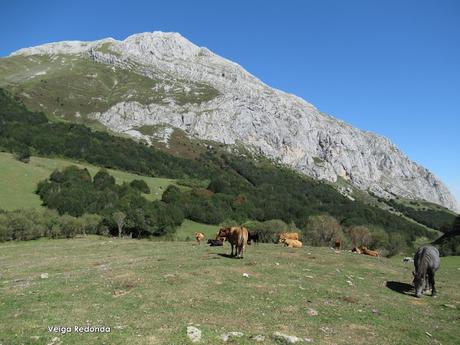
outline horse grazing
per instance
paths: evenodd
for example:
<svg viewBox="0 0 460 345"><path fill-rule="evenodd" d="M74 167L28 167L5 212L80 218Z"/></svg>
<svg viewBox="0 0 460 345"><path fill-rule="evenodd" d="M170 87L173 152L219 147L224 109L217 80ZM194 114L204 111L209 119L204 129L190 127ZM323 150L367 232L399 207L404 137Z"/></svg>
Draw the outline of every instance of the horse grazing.
<svg viewBox="0 0 460 345"><path fill-rule="evenodd" d="M440 263L439 251L436 247L428 245L419 248L416 253L414 257L414 264L415 268L414 277L413 283L414 283L416 297L421 297L423 288L431 285L432 292L432 296L436 296L435 281L435 272L439 269Z"/></svg>

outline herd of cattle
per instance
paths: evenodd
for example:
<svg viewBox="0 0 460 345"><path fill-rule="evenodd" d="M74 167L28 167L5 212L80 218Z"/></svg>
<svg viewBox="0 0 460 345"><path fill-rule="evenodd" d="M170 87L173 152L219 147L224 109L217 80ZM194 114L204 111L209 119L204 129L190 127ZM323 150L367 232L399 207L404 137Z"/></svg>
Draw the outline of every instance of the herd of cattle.
<svg viewBox="0 0 460 345"><path fill-rule="evenodd" d="M218 232L215 239L208 239L207 243L211 246L223 246L224 241L228 241L231 246L231 256L235 256L238 258L242 258L247 245L251 245L252 242L257 243L260 241L259 233L255 232L251 232L245 227L223 227ZM299 234L296 232L282 232L278 234L278 242L283 244L291 248L301 248L303 245L299 238ZM195 232L196 241L200 244L205 239L205 235L201 232Z"/></svg>
<svg viewBox="0 0 460 345"><path fill-rule="evenodd" d="M417 251L413 259L415 268L413 282L416 297L421 297L423 289L425 291L431 289L432 296L436 296L435 282L434 276L440 265L439 251L434 247L429 245L420 247ZM208 239L207 243L211 246L223 246L224 241L228 241L231 246L231 256L238 258L242 258L247 245L259 242L259 234L255 232L249 232L246 227L222 227L217 234L215 239ZM299 238L298 232L282 232L278 234L278 242L290 248L301 248L303 245ZM376 257L380 256L377 251L370 250L364 246L354 247L351 251L360 254ZM195 237L198 244L205 240L205 235L201 232L196 232ZM341 243L339 239L335 243L335 249L341 249Z"/></svg>
<svg viewBox="0 0 460 345"><path fill-rule="evenodd" d="M249 246L252 242L257 243L259 242L259 233L255 232L250 232L246 227L222 227L219 231L215 239L208 239L207 243L211 246L223 246L224 241L228 241L232 247L231 255L241 259L247 244ZM303 244L299 239L299 234L296 232L282 232L277 234L277 242L281 243L290 248L302 248ZM354 247L351 251L357 253L376 257L380 256L378 252L370 250L364 246ZM195 237L198 244L205 240L205 235L201 232L195 232ZM335 240L335 248L339 250L341 249L341 240Z"/></svg>

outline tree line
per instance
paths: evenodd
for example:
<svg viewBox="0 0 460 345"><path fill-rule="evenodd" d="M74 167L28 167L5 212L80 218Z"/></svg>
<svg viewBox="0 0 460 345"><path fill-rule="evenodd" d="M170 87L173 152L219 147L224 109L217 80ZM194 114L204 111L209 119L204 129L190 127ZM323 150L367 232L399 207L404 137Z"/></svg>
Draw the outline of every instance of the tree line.
<svg viewBox="0 0 460 345"><path fill-rule="evenodd" d="M126 217L122 228L139 237L172 233L183 217L203 223L216 224L229 220L241 223L248 221L264 222L276 219L303 229L312 216L329 215L335 218L341 227L365 226L382 229L388 236L388 241L399 236L404 245L409 245L417 238L423 236L432 238L432 234L423 227L404 218L359 201L352 201L342 195L330 185L319 182L262 158L257 159L232 153L225 150L206 150L194 159L181 158L132 140L93 130L83 125L61 122L51 122L41 113L31 113L22 104L0 89L0 148L13 153L25 163L29 154L75 159L108 168L123 170L147 176L174 178L191 187L185 192L174 186L169 186L159 202L147 202L139 189L146 186L116 185L106 172L101 172L92 179L87 172L78 171L74 168L64 171L53 173L49 180L38 185L38 191L45 205L56 210L61 214L80 216L86 213L99 214L104 220L104 225L117 234L119 227L113 219L113 213L122 212Z"/></svg>

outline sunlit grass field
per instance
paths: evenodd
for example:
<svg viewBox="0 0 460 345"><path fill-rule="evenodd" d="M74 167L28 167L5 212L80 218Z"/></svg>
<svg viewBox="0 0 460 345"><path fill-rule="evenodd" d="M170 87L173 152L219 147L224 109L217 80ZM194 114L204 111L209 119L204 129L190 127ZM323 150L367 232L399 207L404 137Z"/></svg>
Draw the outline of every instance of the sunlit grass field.
<svg viewBox="0 0 460 345"><path fill-rule="evenodd" d="M26 164L14 159L11 154L0 152L0 209L11 210L22 208L34 208L41 207L41 201L39 197L35 192L38 182L49 177L50 174L56 169L61 169L70 165L76 165L81 168L87 168L93 177L100 169L99 167L87 164L81 164L70 160L35 157L31 157L30 162ZM151 191L151 194L143 194L147 199L152 200L161 199L162 194L168 185L175 184L174 180L162 178L155 178L142 176L116 170L108 169L109 173L115 177L117 183L129 182L135 179L143 179L148 185Z"/></svg>
<svg viewBox="0 0 460 345"><path fill-rule="evenodd" d="M458 344L460 315L460 257L442 258L441 267L437 275L438 299L427 296L416 300L408 290L413 266L402 262L400 257L390 259L369 257L346 252L336 252L328 248L304 248L296 250L273 244L250 245L243 260L228 258L229 246L213 248L191 242L162 242L89 236L85 238L0 243L0 343L4 345L23 344L191 344L186 335L187 325L195 325L203 332L201 344L223 344L218 335L233 331L243 332L245 336L228 342L234 344L255 344L251 337L257 335L265 336L264 344L277 344L272 335L275 331L311 339L313 344ZM107 326L111 328L110 334L49 333L48 326L76 326ZM47 272L48 278L40 277Z"/></svg>

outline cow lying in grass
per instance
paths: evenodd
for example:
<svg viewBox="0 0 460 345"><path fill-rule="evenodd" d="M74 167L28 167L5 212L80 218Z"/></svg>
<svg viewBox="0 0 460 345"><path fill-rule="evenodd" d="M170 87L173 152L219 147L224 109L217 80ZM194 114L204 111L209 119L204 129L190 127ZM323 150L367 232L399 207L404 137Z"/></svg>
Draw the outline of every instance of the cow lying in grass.
<svg viewBox="0 0 460 345"><path fill-rule="evenodd" d="M217 240L209 239L208 238L207 244L209 244L211 246L223 246L223 241L221 240L215 239Z"/></svg>
<svg viewBox="0 0 460 345"><path fill-rule="evenodd" d="M224 238L230 243L231 247L231 255L239 258L243 258L244 251L246 247L248 239L248 232L247 228L243 227L228 227L226 228L221 228L216 238Z"/></svg>
<svg viewBox="0 0 460 345"><path fill-rule="evenodd" d="M360 249L361 253L369 256L378 257L380 256L378 252L377 251L369 250L367 247L363 246L362 246L358 249Z"/></svg>
<svg viewBox="0 0 460 345"><path fill-rule="evenodd" d="M380 256L378 251L369 250L368 248L364 246L359 246L361 247L356 247L352 248L351 252L355 252L358 254L362 254L375 257L379 257Z"/></svg>
<svg viewBox="0 0 460 345"><path fill-rule="evenodd" d="M301 241L292 239L283 239L281 243L282 243L290 248L301 248L303 245Z"/></svg>
<svg viewBox="0 0 460 345"><path fill-rule="evenodd" d="M294 240L299 240L299 236L297 232L283 232L279 234L279 238L278 242L280 243L284 243L283 241L287 239Z"/></svg>

